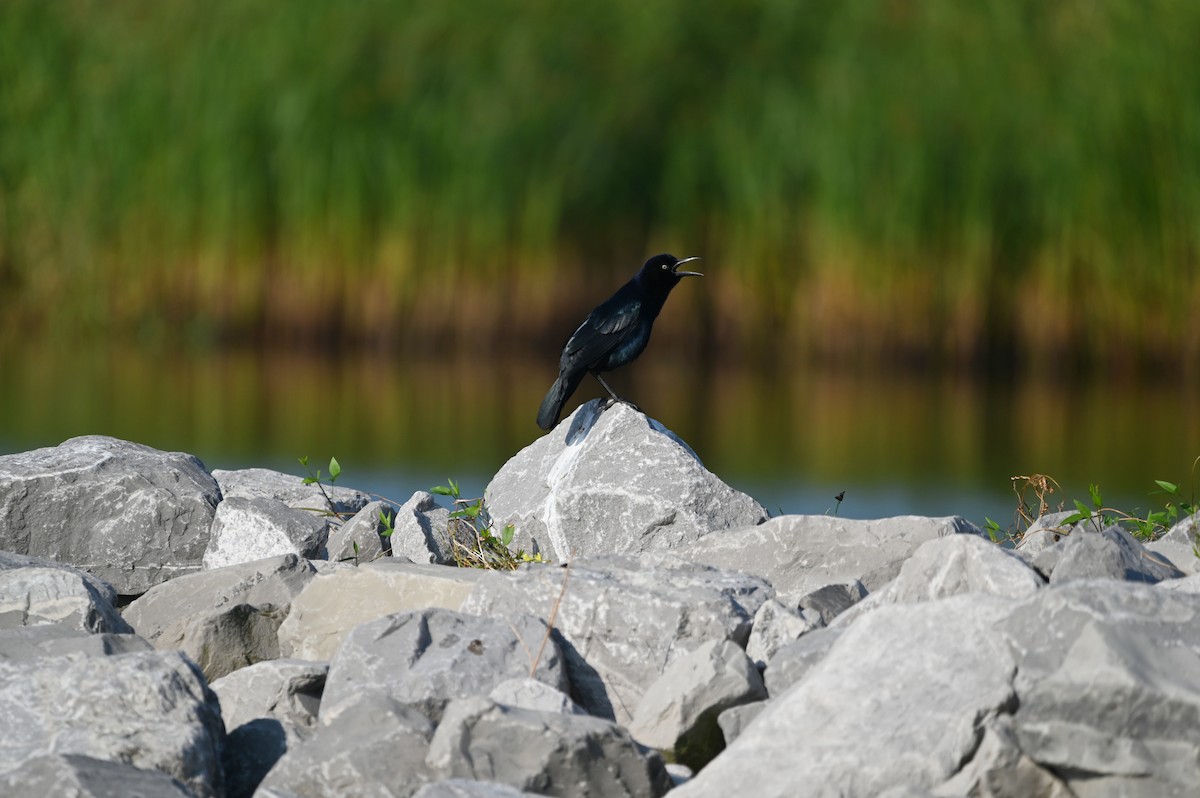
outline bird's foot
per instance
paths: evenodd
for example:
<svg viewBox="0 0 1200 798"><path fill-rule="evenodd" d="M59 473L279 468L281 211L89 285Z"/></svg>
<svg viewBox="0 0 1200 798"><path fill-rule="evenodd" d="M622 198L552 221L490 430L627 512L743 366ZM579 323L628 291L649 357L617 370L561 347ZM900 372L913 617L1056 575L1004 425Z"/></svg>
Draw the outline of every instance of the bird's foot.
<svg viewBox="0 0 1200 798"><path fill-rule="evenodd" d="M644 414L640 407L631 401L626 399L614 396L607 399L603 409L606 410L619 403L627 406L636 412Z"/></svg>

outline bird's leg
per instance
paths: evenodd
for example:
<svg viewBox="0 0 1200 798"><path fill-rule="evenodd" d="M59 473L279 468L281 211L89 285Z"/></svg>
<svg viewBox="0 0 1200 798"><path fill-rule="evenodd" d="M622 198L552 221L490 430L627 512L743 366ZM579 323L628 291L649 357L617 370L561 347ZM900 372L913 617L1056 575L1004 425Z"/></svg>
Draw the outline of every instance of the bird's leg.
<svg viewBox="0 0 1200 798"><path fill-rule="evenodd" d="M636 404L617 395L609 385L604 381L599 372L592 371L593 375L609 393L611 397L610 405L618 402L626 405L638 412L642 412Z"/></svg>

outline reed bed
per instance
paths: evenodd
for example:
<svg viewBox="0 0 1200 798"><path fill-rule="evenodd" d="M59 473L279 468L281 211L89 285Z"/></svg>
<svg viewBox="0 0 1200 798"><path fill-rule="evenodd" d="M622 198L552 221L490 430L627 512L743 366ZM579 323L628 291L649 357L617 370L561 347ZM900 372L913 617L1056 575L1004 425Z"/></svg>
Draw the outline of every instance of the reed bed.
<svg viewBox="0 0 1200 798"><path fill-rule="evenodd" d="M0 335L137 335L141 340L367 345L415 350L540 346L655 250L704 255L710 276L664 320L665 335L701 332L706 351L787 353L841 361L923 362L1180 366L1200 362L1200 4L1171 0L851 0L663 0L573 4L539 0L439 3L238 0L230 3L10 0L0 5Z"/></svg>

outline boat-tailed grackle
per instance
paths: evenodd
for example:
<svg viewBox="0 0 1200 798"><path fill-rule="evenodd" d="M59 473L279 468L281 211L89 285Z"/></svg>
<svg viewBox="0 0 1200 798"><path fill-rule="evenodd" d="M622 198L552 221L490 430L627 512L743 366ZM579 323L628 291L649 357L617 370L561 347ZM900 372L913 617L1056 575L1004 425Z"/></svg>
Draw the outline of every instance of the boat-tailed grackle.
<svg viewBox="0 0 1200 798"><path fill-rule="evenodd" d="M653 324L672 289L686 276L703 276L697 272L679 270L680 266L700 259L696 257L678 259L668 253L651 257L636 275L610 298L592 311L568 340L561 354L558 377L542 401L537 419L540 429L549 430L557 423L564 405L577 388L586 373L591 373L598 379L614 400L630 404L616 395L601 376L601 372L611 371L636 359L644 350L649 340Z"/></svg>

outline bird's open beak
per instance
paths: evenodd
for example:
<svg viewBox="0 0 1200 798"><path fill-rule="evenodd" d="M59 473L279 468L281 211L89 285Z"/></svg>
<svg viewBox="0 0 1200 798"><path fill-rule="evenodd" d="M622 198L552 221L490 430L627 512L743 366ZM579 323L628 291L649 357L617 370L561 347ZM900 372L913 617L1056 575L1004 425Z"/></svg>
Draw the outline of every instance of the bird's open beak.
<svg viewBox="0 0 1200 798"><path fill-rule="evenodd" d="M671 269L676 275L681 277L688 276L704 276L702 273L693 271L679 271L679 267L687 263L701 260L700 256L693 256L678 260Z"/></svg>

